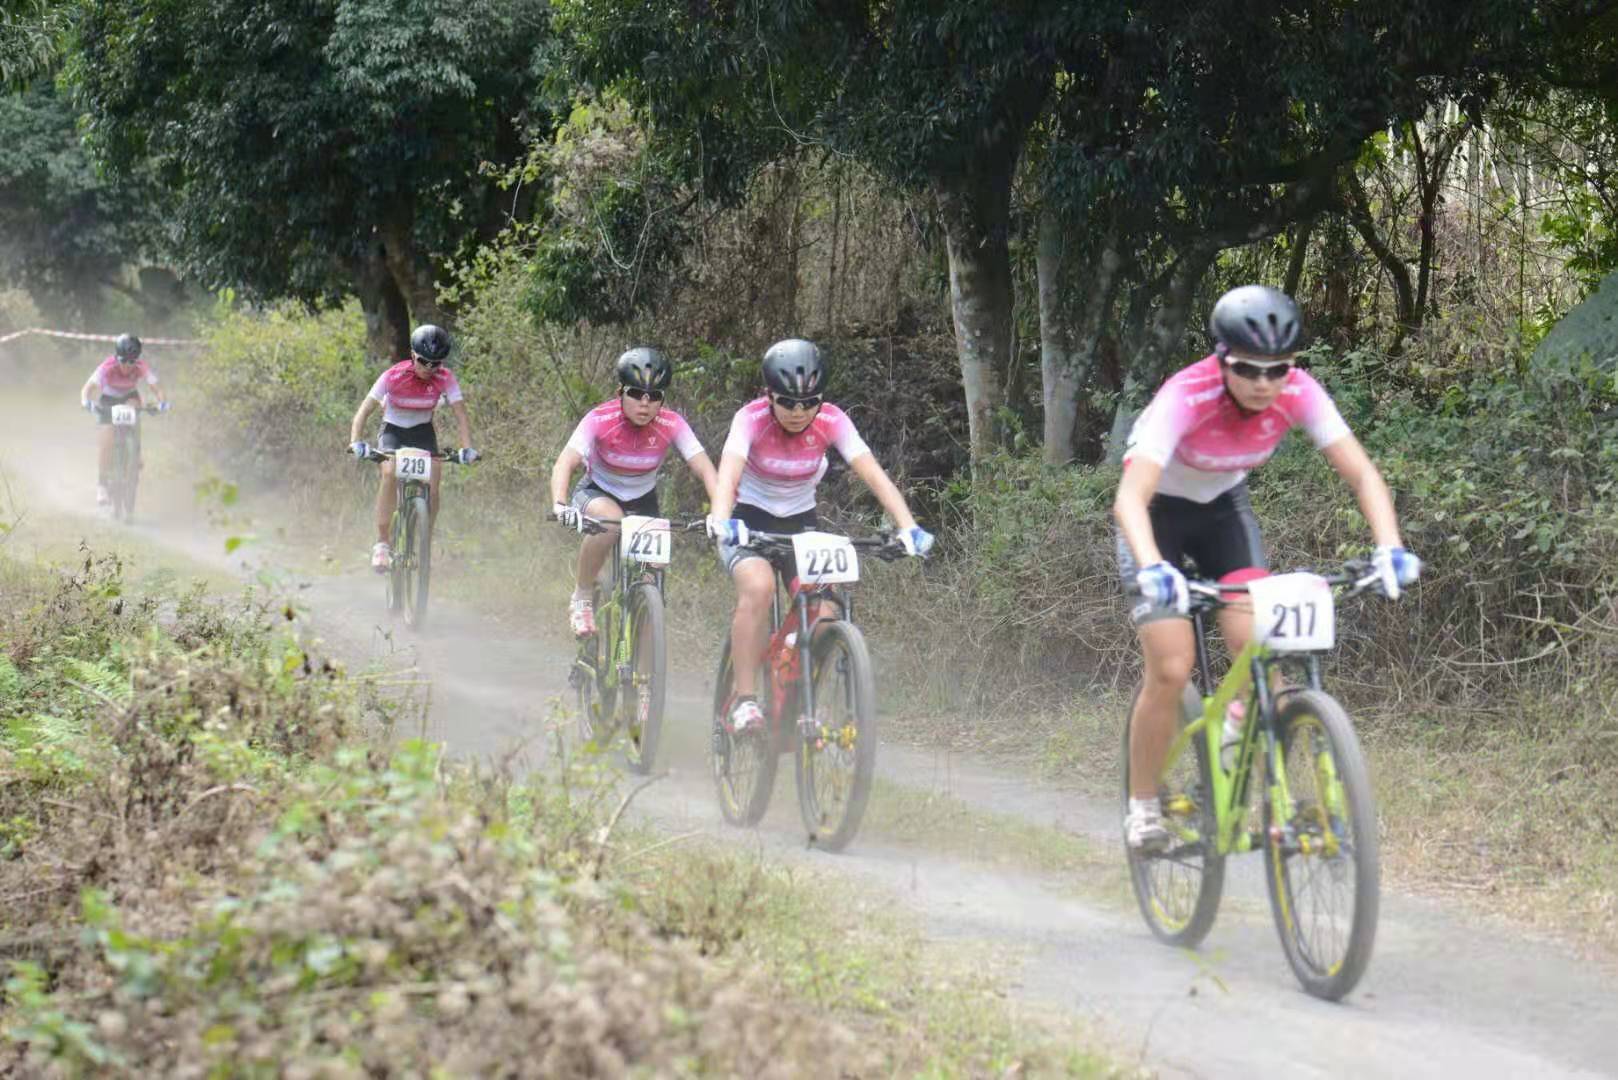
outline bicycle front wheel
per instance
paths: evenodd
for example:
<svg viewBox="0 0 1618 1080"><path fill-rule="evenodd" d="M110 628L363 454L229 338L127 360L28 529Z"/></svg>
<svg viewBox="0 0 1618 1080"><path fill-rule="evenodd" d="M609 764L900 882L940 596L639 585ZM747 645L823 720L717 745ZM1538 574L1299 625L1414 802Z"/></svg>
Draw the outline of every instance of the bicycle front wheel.
<svg viewBox="0 0 1618 1080"><path fill-rule="evenodd" d="M1168 944L1188 948L1196 947L1213 927L1222 895L1225 861L1217 846L1217 821L1206 733L1198 733L1163 771L1158 788L1164 823L1170 834L1169 846L1161 852L1142 852L1125 845L1133 888L1143 917L1155 937ZM1123 754L1123 805L1126 814L1131 788L1131 726L1139 690L1124 725ZM1180 728L1198 719L1203 705L1195 690L1188 686L1181 701Z"/></svg>
<svg viewBox="0 0 1618 1080"><path fill-rule="evenodd" d="M840 851L849 843L859 828L871 789L877 746L876 710L872 662L860 629L845 620L821 623L811 649L814 716L802 732L794 762L801 815L812 843L828 851Z"/></svg>
<svg viewBox="0 0 1618 1080"><path fill-rule="evenodd" d="M710 753L711 769L722 814L728 823L740 826L756 825L765 814L773 791L778 763L778 755L768 730L735 735L729 729L729 713L733 698L733 671L730 642L727 636L715 680ZM756 685L762 698L768 694L770 684L767 671L761 665Z"/></svg>
<svg viewBox="0 0 1618 1080"><path fill-rule="evenodd" d="M1328 1000L1339 1000L1357 984L1369 961L1377 925L1379 902L1379 859L1376 815L1368 770L1349 716L1335 699L1320 690L1300 690L1286 694L1276 722L1282 749L1282 769L1272 779L1265 807L1267 880L1276 924L1288 962L1307 993Z"/></svg>
<svg viewBox="0 0 1618 1080"><path fill-rule="evenodd" d="M667 663L663 597L656 585L646 583L638 586L632 591L627 619L630 631L630 668L627 681L620 689L620 701L626 735L626 760L631 772L648 774L655 765L660 738L665 700Z"/></svg>
<svg viewBox="0 0 1618 1080"><path fill-rule="evenodd" d="M138 437L133 428L124 428L123 433L114 435L114 473L110 494L116 519L127 522L132 519L139 474L139 454Z"/></svg>
<svg viewBox="0 0 1618 1080"><path fill-rule="evenodd" d="M419 630L424 626L427 616L431 563L431 543L428 501L420 496L410 499L407 509L405 577L402 583L405 623L413 629Z"/></svg>

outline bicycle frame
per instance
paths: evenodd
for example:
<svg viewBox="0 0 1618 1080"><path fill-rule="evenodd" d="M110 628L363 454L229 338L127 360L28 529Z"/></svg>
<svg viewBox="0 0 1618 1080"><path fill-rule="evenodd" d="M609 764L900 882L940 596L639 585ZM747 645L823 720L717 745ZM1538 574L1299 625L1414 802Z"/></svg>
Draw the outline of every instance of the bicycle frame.
<svg viewBox="0 0 1618 1080"><path fill-rule="evenodd" d="M779 567L774 567L777 584L771 607L771 633L765 653L770 693L767 717L776 736L778 750L784 753L793 747L793 736L816 715L811 654L814 634L810 628L824 621L843 620L853 622L852 598L846 589L833 586L804 586L797 578L787 579ZM796 650L795 663L790 665L785 679L779 678L773 660L787 648ZM799 705L799 721L789 728L786 722L789 707L795 700ZM796 618L791 622L784 618L782 609L783 589L786 601L793 608ZM830 616L823 614L825 600L837 605L840 613ZM790 646L785 639L795 633L796 637ZM816 609L816 615L810 619L811 603Z"/></svg>
<svg viewBox="0 0 1618 1080"><path fill-rule="evenodd" d="M1269 782L1266 798L1289 818L1292 803L1275 719L1279 697L1299 689L1324 690L1320 652L1277 653L1261 642L1251 641L1233 659L1225 677L1215 686L1206 635L1206 607L1195 607L1191 613L1195 651L1195 687L1214 687L1212 693L1201 693L1202 714L1181 729L1172 741L1160 775L1165 776L1197 737L1206 741L1213 790L1210 795L1217 828L1216 849L1221 856L1255 850L1262 838L1242 829L1251 791L1257 747L1262 736ZM1230 770L1224 769L1220 751L1224 718L1230 705L1239 699L1252 703ZM1289 668L1297 669L1301 678L1280 690L1273 689L1271 675Z"/></svg>
<svg viewBox="0 0 1618 1080"><path fill-rule="evenodd" d="M638 575L626 567L620 544L614 543L611 548L611 574L607 594L597 612L598 624L612 625L613 631L607 645L602 672L595 669L596 650L590 647L588 640L582 644L576 661L606 690L613 690L622 684L632 667L636 642L633 626L628 618L630 590L636 584L650 584L666 599L666 574L663 567L629 559L630 566L639 569ZM618 520L585 516L591 534L617 530L621 527ZM669 531L685 531L701 527L703 522L670 522Z"/></svg>

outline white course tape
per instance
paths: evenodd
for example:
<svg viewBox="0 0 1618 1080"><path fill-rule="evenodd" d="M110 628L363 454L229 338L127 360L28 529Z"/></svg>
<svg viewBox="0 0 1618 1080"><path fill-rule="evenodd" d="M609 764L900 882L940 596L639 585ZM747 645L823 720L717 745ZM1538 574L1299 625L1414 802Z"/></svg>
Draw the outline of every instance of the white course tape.
<svg viewBox="0 0 1618 1080"><path fill-rule="evenodd" d="M0 336L0 345L30 334L74 340L116 342L119 335L97 334L54 330L39 328L28 328ZM143 345L182 346L199 346L205 343L201 339L155 338L141 338Z"/></svg>

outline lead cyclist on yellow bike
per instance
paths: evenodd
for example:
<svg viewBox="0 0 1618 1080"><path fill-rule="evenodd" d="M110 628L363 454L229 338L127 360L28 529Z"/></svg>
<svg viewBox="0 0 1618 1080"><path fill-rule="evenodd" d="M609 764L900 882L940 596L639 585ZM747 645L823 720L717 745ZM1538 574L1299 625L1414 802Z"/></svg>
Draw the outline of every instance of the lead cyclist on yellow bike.
<svg viewBox="0 0 1618 1080"><path fill-rule="evenodd" d="M1274 288L1252 284L1231 290L1216 303L1209 321L1216 351L1168 379L1136 422L1128 440L1123 475L1113 508L1118 530L1118 564L1144 655L1143 683L1131 721L1129 806L1124 823L1127 844L1138 850L1160 850L1169 840L1155 786L1174 735L1177 713L1195 658L1185 566L1189 557L1203 577L1234 584L1266 574L1266 555L1244 482L1248 472L1268 459L1291 428L1302 427L1355 494L1376 543L1374 558L1383 592L1392 599L1420 576L1421 561L1403 547L1391 492L1321 384L1294 364L1304 334L1301 313L1292 298ZM1219 611L1220 630L1232 656L1240 652L1252 635L1252 614L1246 605L1228 605ZM1230 713L1222 742L1238 742L1241 718Z"/></svg>

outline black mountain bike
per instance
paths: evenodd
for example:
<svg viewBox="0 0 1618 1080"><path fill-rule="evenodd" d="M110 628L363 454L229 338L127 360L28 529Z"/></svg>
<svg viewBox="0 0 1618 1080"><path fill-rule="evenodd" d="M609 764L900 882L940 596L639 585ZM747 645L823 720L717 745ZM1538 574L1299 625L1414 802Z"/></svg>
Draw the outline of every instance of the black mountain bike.
<svg viewBox="0 0 1618 1080"><path fill-rule="evenodd" d="M113 437L112 469L108 479L108 492L114 517L126 523L132 519L141 471L141 413L156 414L162 411L157 405L139 406L126 402L109 406Z"/></svg>
<svg viewBox="0 0 1618 1080"><path fill-rule="evenodd" d="M391 613L402 613L407 626L420 630L427 618L431 572L431 535L430 484L436 462L457 461L457 451L451 450L435 453L413 448L394 450L372 449L367 459L373 462L393 459L397 488L395 506L390 525L391 568L385 579L386 606Z"/></svg>

